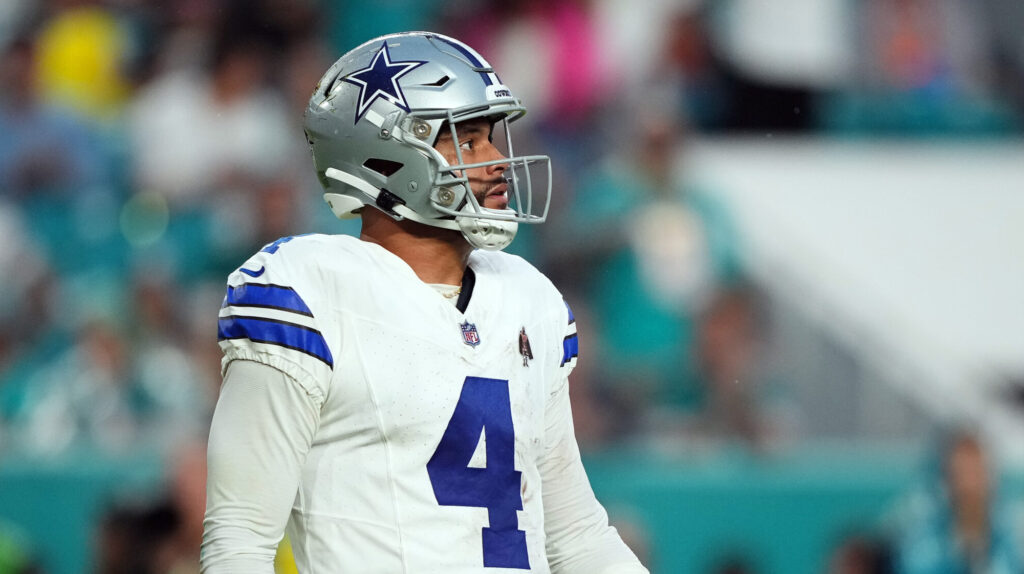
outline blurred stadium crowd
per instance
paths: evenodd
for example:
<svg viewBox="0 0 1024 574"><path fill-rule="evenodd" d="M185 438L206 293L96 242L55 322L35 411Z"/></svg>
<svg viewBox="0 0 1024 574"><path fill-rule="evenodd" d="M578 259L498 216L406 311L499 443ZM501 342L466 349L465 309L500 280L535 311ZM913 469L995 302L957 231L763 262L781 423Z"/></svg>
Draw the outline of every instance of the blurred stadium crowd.
<svg viewBox="0 0 1024 574"><path fill-rule="evenodd" d="M579 318L582 358L572 386L577 435L584 451L595 453L643 442L730 445L765 454L800 440L800 415L773 376L765 355L771 344L770 312L757 286L747 281L729 212L693 180L679 156L691 138L735 134L808 134L830 137L1019 137L1024 115L1024 42L1020 37L1021 8L1011 0L788 0L784 2L671 0L394 0L371 2L297 0L5 0L0 6L0 434L0 457L13 454L47 460L79 449L114 457L146 450L168 456L173 486L165 501L111 507L99 525L95 562L82 572L195 572L203 506L203 441L220 380L215 324L225 278L248 255L278 237L310 232L358 233L358 226L335 220L323 204L299 125L310 90L336 55L378 34L405 29L430 29L457 36L484 53L532 111L513 127L519 148L552 156L556 172L552 214L545 226L522 230L511 250L534 262L562 288ZM968 554L982 572L1022 572L1020 541L996 521L983 445L969 434L960 436L935 472L953 486L917 505L923 522L901 541L857 534L836 545L827 573L962 572L928 567ZM28 572L31 560L13 534L0 540L0 572ZM757 565L740 558L723 561L718 573L759 572ZM957 545L941 537L961 531Z"/></svg>

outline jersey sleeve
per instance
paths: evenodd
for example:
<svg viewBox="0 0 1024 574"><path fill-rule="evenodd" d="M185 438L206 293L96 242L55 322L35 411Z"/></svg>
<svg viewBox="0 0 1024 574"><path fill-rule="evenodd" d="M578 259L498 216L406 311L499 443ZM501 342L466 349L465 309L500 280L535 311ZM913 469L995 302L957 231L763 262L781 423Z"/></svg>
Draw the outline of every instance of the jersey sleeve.
<svg viewBox="0 0 1024 574"><path fill-rule="evenodd" d="M235 361L229 366L211 424L208 448L207 506L201 550L201 569L204 574L273 574L273 560L298 489L302 468L320 420L320 410L313 400L291 377L266 365L245 361Z"/></svg>
<svg viewBox="0 0 1024 574"><path fill-rule="evenodd" d="M568 378L578 359L578 337L575 317L568 303L564 301L558 327L563 334L560 362L552 382L545 407L544 454L538 465L541 478L547 555L552 574L648 574L646 570L622 540L615 528L609 525L607 513L594 494L584 468L575 436L569 394Z"/></svg>
<svg viewBox="0 0 1024 574"><path fill-rule="evenodd" d="M563 382L549 398L545 410L545 454L539 465L541 477L547 555L552 574L649 574L622 540L616 529L609 524L607 513L594 494L583 466L574 433L567 382Z"/></svg>
<svg viewBox="0 0 1024 574"><path fill-rule="evenodd" d="M222 371L226 372L228 365L234 360L247 360L262 363L284 372L301 385L309 395L322 404L326 397L334 367L336 352L329 343L330 335L321 316L327 314L326 305L315 285L316 268L301 257L303 250L286 250L283 239L263 249L230 275L218 319L218 342L223 352Z"/></svg>

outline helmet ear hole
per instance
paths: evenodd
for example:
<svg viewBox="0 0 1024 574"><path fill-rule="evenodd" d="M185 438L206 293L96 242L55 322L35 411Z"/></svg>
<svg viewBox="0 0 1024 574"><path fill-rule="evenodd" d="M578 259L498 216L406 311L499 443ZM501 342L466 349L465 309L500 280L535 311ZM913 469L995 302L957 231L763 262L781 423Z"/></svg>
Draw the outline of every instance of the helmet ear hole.
<svg viewBox="0 0 1024 574"><path fill-rule="evenodd" d="M395 161L379 158L371 158L362 163L363 167L381 175L386 178L392 175L402 168L404 164Z"/></svg>

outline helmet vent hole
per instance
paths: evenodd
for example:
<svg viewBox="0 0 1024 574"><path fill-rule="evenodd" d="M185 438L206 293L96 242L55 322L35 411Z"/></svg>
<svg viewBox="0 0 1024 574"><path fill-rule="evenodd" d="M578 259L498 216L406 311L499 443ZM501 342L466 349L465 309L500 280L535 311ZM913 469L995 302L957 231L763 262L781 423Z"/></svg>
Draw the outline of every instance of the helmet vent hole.
<svg viewBox="0 0 1024 574"><path fill-rule="evenodd" d="M367 160L363 163L363 167L381 175L388 178L402 168L404 164L394 161L378 158L372 158Z"/></svg>
<svg viewBox="0 0 1024 574"><path fill-rule="evenodd" d="M433 82L429 83L423 84L424 86L433 87L440 87L446 84L451 78L446 75Z"/></svg>

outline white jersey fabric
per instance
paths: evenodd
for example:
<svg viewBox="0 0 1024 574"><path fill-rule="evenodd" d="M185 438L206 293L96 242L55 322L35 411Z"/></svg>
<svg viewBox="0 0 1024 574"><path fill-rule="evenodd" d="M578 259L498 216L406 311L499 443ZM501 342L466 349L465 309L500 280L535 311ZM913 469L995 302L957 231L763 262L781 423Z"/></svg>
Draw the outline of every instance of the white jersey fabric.
<svg viewBox="0 0 1024 574"><path fill-rule="evenodd" d="M378 245L347 236L310 235L284 239L267 246L231 275L218 326L226 376L211 429L207 512L202 553L203 572L273 572L272 557L286 523L300 573L440 573L453 574L646 572L609 524L586 479L573 434L566 376L575 364L577 344L574 317L551 282L520 257L478 250L471 255L459 307L418 278L403 260Z"/></svg>

